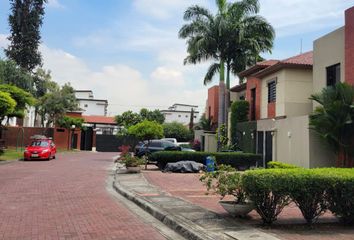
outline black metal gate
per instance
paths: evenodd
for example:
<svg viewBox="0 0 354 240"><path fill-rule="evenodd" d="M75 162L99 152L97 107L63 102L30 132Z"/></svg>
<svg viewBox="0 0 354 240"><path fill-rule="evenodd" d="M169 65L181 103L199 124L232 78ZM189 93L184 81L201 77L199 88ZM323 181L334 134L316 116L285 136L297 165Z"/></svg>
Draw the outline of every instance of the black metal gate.
<svg viewBox="0 0 354 240"><path fill-rule="evenodd" d="M138 141L134 138L130 137L113 135L105 135L101 134L103 135L96 135L96 150L100 152L118 152L119 150L118 148L123 145L127 145L131 146L131 150L132 152L135 145L136 145Z"/></svg>
<svg viewBox="0 0 354 240"><path fill-rule="evenodd" d="M93 132L93 128L91 127L86 128L88 129L82 130L81 135L81 139L80 150L89 151L93 150L92 149Z"/></svg>
<svg viewBox="0 0 354 240"><path fill-rule="evenodd" d="M268 162L274 160L272 159L273 155L273 149L272 132L270 131L258 131L257 134L257 154L261 154L263 157L263 167L266 167Z"/></svg>

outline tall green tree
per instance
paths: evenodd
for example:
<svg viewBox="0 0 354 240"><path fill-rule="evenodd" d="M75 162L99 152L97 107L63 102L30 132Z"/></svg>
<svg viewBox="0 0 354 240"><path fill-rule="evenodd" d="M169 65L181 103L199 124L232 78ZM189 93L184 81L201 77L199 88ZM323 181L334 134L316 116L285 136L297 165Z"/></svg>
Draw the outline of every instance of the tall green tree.
<svg viewBox="0 0 354 240"><path fill-rule="evenodd" d="M29 92L33 92L33 79L31 75L26 71L17 65L15 61L9 60L1 60L0 58L0 84L9 84L14 85L25 90Z"/></svg>
<svg viewBox="0 0 354 240"><path fill-rule="evenodd" d="M127 129L131 126L135 125L145 120L151 121L155 121L160 124L164 124L165 119L164 115L158 110L151 111L145 108L142 108L139 113L135 113L132 111L127 111L122 113L121 115L116 115L115 120L119 126L123 126Z"/></svg>
<svg viewBox="0 0 354 240"><path fill-rule="evenodd" d="M13 111L12 111L6 115L8 121L10 120L8 119L15 117L22 118L24 117L26 108L35 104L35 100L32 95L24 90L13 85L3 84L1 85L0 86L0 92L6 92L10 94L11 98L15 100L16 104L16 105Z"/></svg>
<svg viewBox="0 0 354 240"><path fill-rule="evenodd" d="M321 93L312 95L311 99L320 104L310 116L310 127L319 134L320 137L324 139L337 155L337 166L345 167L346 166L352 166L354 163L354 93L354 87L346 83L338 83L333 87L328 87L323 89Z"/></svg>
<svg viewBox="0 0 354 240"><path fill-rule="evenodd" d="M37 104L39 108L38 112L41 117L41 123L43 127L46 120L47 126L56 123L58 119L62 118L67 112L74 111L78 109L78 103L75 94L74 89L68 84L66 84L59 89L54 89L54 91L47 93L42 97L39 100Z"/></svg>
<svg viewBox="0 0 354 240"><path fill-rule="evenodd" d="M10 36L7 38L10 40L10 44L6 50L5 48L5 53L8 58L15 61L18 65L29 72L31 72L37 67L42 65L42 58L38 49L41 39L40 32L40 28L43 22L43 18L45 11L44 4L48 1L44 0L10 0L11 10L8 20L10 27Z"/></svg>
<svg viewBox="0 0 354 240"><path fill-rule="evenodd" d="M16 101L12 98L10 94L6 92L0 91L0 137L1 139L2 128L1 130L3 120L4 120L7 115L12 113L15 109L16 105Z"/></svg>
<svg viewBox="0 0 354 240"><path fill-rule="evenodd" d="M184 20L190 22L182 27L179 32L180 38L187 39L187 49L188 55L184 62L194 64L206 61L215 61L215 63L211 64L204 78L204 84L210 83L215 75L219 72L219 106L218 123L219 127L225 123L227 118L227 111L229 104L230 73L237 73L245 69L252 62L258 59L261 52L268 51L272 48L274 36L274 31L270 24L263 18L257 15L259 11L259 4L258 0L244 0L228 4L227 0L216 0L217 12L214 16L209 10L197 5L192 6L187 9L184 15ZM225 84L225 67L226 69L226 87Z"/></svg>

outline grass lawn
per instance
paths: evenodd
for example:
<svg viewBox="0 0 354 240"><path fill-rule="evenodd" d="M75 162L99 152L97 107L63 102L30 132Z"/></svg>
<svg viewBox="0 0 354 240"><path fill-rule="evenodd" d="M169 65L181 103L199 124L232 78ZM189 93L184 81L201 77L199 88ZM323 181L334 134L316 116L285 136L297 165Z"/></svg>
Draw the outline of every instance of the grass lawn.
<svg viewBox="0 0 354 240"><path fill-rule="evenodd" d="M19 147L17 152L15 148L8 148L8 150L7 148L1 156L0 154L0 161L13 160L17 160L23 157L23 153L24 149L23 150L22 148L23 152Z"/></svg>

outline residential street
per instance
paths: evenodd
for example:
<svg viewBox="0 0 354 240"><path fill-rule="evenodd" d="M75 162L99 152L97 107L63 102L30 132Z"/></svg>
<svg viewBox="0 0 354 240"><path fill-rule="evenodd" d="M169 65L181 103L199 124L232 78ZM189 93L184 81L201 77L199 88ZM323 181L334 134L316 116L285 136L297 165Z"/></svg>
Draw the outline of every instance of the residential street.
<svg viewBox="0 0 354 240"><path fill-rule="evenodd" d="M134 214L127 210L125 206L107 192L106 187L106 182L108 174L108 169L111 165L114 153L96 153L83 152L59 154L55 160L42 162L38 161L26 162L20 161L10 164L0 165L0 239L19 239L23 240L30 239L149 239L165 239L156 229L146 224Z"/></svg>

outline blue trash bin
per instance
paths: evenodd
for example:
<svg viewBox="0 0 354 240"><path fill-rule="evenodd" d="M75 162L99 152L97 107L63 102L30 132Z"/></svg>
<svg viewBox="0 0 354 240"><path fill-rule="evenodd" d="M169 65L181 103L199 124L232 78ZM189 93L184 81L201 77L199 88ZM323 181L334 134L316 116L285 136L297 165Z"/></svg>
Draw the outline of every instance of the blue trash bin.
<svg viewBox="0 0 354 240"><path fill-rule="evenodd" d="M215 162L214 157L211 156L207 156L206 159L205 163L206 167L206 171L209 172L214 172L215 170Z"/></svg>

